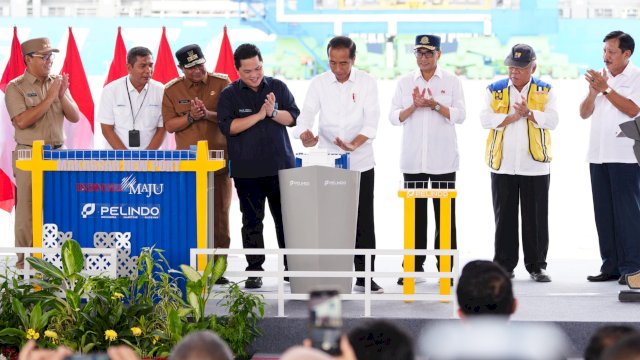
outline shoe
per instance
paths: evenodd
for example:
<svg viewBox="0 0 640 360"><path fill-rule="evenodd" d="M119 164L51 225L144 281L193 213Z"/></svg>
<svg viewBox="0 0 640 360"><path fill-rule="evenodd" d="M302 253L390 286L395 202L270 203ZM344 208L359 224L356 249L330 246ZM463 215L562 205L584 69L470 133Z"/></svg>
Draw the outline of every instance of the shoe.
<svg viewBox="0 0 640 360"><path fill-rule="evenodd" d="M626 275L626 279L629 287L631 289L640 289L640 271L636 271L638 272L631 273Z"/></svg>
<svg viewBox="0 0 640 360"><path fill-rule="evenodd" d="M287 276L288 277L284 277L284 282L290 282L290 278Z"/></svg>
<svg viewBox="0 0 640 360"><path fill-rule="evenodd" d="M224 277L220 277L215 283L217 285L225 285L229 283L229 280L223 276Z"/></svg>
<svg viewBox="0 0 640 360"><path fill-rule="evenodd" d="M365 292L364 279L362 279L358 278L354 287L354 291L363 293ZM379 294L384 293L384 291L375 281L371 280L371 293L374 294Z"/></svg>
<svg viewBox="0 0 640 360"><path fill-rule="evenodd" d="M621 277L619 275L615 275L603 273L593 276L587 276L587 280L591 282L601 282L617 280Z"/></svg>
<svg viewBox="0 0 640 360"><path fill-rule="evenodd" d="M508 275L510 279L514 279L515 277L514 271L511 271L507 272L507 274Z"/></svg>
<svg viewBox="0 0 640 360"><path fill-rule="evenodd" d="M256 289L261 288L263 283L261 277L250 277L246 280L245 284L245 288L248 289Z"/></svg>
<svg viewBox="0 0 640 360"><path fill-rule="evenodd" d="M421 277L415 277L415 284L421 283L425 283L426 281L426 279ZM402 277L397 280L397 284L399 285L403 285L403 278ZM424 272L423 267L419 267L415 269L415 272Z"/></svg>
<svg viewBox="0 0 640 360"><path fill-rule="evenodd" d="M532 279L537 282L551 282L551 278L548 275L544 269L539 269L541 270L531 272L530 275L531 279Z"/></svg>
<svg viewBox="0 0 640 360"><path fill-rule="evenodd" d="M623 285L627 285L627 282L626 275L622 275L618 280L618 284Z"/></svg>

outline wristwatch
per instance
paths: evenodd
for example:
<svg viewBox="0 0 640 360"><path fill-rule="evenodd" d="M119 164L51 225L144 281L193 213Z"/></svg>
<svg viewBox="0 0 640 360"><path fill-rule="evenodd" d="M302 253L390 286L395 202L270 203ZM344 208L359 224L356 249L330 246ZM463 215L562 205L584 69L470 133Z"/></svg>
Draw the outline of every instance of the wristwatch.
<svg viewBox="0 0 640 360"><path fill-rule="evenodd" d="M271 118L275 118L277 116L278 112L277 108L276 110L275 108L271 114Z"/></svg>
<svg viewBox="0 0 640 360"><path fill-rule="evenodd" d="M188 113L187 118L187 120L189 124L193 124L194 120L194 118L190 115L192 114Z"/></svg>
<svg viewBox="0 0 640 360"><path fill-rule="evenodd" d="M437 102L435 106L434 106L433 110L438 111L440 111L441 107L442 106L438 103Z"/></svg>
<svg viewBox="0 0 640 360"><path fill-rule="evenodd" d="M606 96L607 95L611 93L612 91L612 90L609 86L607 89L602 92L602 94Z"/></svg>

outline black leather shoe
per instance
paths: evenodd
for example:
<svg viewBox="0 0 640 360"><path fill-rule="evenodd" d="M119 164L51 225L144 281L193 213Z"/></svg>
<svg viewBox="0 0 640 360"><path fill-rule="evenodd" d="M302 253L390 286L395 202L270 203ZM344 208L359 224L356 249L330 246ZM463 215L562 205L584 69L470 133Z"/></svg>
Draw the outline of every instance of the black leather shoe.
<svg viewBox="0 0 640 360"><path fill-rule="evenodd" d="M245 284L245 288L248 289L256 289L261 288L263 283L261 277L250 277L246 280Z"/></svg>
<svg viewBox="0 0 640 360"><path fill-rule="evenodd" d="M228 279L224 277L220 277L215 283L217 285L225 285L229 283L229 281Z"/></svg>
<svg viewBox="0 0 640 360"><path fill-rule="evenodd" d="M618 284L623 285L627 285L626 275L621 275L623 276L620 276L618 280Z"/></svg>
<svg viewBox="0 0 640 360"><path fill-rule="evenodd" d="M515 277L515 275L513 271L509 271L508 273L507 271L507 275L508 275L510 279L514 279Z"/></svg>
<svg viewBox="0 0 640 360"><path fill-rule="evenodd" d="M541 270L531 272L530 275L531 279L532 279L537 282L551 282L551 279L544 269L539 269Z"/></svg>
<svg viewBox="0 0 640 360"><path fill-rule="evenodd" d="M601 282L618 280L620 277L619 275L615 275L603 273L593 276L587 276L587 280L591 282Z"/></svg>

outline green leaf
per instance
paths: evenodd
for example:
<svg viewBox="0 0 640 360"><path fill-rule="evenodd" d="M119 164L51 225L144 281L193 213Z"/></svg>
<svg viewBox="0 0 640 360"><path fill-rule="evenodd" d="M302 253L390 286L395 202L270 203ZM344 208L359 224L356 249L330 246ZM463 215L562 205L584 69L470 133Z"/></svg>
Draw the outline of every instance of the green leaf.
<svg viewBox="0 0 640 360"><path fill-rule="evenodd" d="M25 338L27 333L23 331L18 329L12 328L6 328L2 330L0 330L0 338L2 338L6 336L12 336L20 338Z"/></svg>
<svg viewBox="0 0 640 360"><path fill-rule="evenodd" d="M84 257L82 253L81 247L77 241L71 239L64 242L62 248L61 255L64 273L68 277L75 274L79 273L83 269L84 265Z"/></svg>
<svg viewBox="0 0 640 360"><path fill-rule="evenodd" d="M212 282L214 283L221 278L226 270L227 264L226 257L218 257L213 267L212 278L213 276Z"/></svg>
<svg viewBox="0 0 640 360"><path fill-rule="evenodd" d="M23 304L16 298L12 298L12 307L13 311L17 314L21 321L24 328L27 329L29 326L29 318L28 318L26 310Z"/></svg>
<svg viewBox="0 0 640 360"><path fill-rule="evenodd" d="M62 271L53 265L46 261L42 259L32 257L28 257L27 262L37 271L38 271L44 275L49 278L57 279L61 282L64 282L66 278Z"/></svg>
<svg viewBox="0 0 640 360"><path fill-rule="evenodd" d="M180 265L182 272L186 278L190 281L196 282L200 281L202 277L199 272L198 272L193 268L191 266L185 265Z"/></svg>
<svg viewBox="0 0 640 360"><path fill-rule="evenodd" d="M42 309L39 301L33 308L30 315L29 328L35 329L36 330L40 330L39 324L40 324L42 316Z"/></svg>
<svg viewBox="0 0 640 360"><path fill-rule="evenodd" d="M193 308L196 321L199 321L202 316L202 312L200 306L200 301L201 297L197 294L193 293L195 292L188 291L187 298L188 301L191 307Z"/></svg>

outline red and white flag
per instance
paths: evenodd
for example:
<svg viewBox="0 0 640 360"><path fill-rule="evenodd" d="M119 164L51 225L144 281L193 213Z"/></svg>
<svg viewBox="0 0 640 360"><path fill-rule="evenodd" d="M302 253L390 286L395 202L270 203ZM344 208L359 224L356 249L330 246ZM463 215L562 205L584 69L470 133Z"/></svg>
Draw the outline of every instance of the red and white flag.
<svg viewBox="0 0 640 360"><path fill-rule="evenodd" d="M71 27L69 27L69 35L65 59L60 74L69 73L69 90L72 96L79 108L80 114L80 120L76 123L64 122L65 138L65 144L67 148L74 149L93 149L94 114L94 105L87 78Z"/></svg>
<svg viewBox="0 0 640 360"><path fill-rule="evenodd" d="M225 26L217 63L215 68L215 72L219 73L223 73L228 75L231 81L235 81L239 78L234 62L233 52L227 33L227 27Z"/></svg>
<svg viewBox="0 0 640 360"><path fill-rule="evenodd" d="M113 59L110 66L107 78L104 84L104 86L115 80L127 75L128 73L126 56L127 52L121 33L121 27L118 27L118 31L117 35L116 40Z"/></svg>
<svg viewBox="0 0 640 360"><path fill-rule="evenodd" d="M6 87L10 81L24 73L26 67L23 61L21 48L17 35L17 28L14 26L13 39L10 52L9 60L2 75L0 82L0 209L11 212L15 202L15 180L13 175L12 162L12 152L15 148L14 129L4 101Z"/></svg>
<svg viewBox="0 0 640 360"><path fill-rule="evenodd" d="M166 36L166 29L163 25L161 38L158 51L155 57L155 63L152 78L153 79L162 83L165 84L179 76L176 64L173 57L174 56L171 49ZM167 133L165 139L161 148L168 149L175 149L176 147L174 134Z"/></svg>

